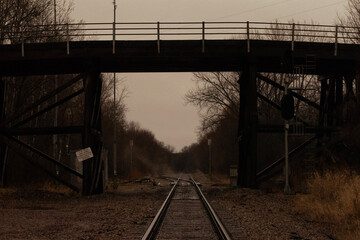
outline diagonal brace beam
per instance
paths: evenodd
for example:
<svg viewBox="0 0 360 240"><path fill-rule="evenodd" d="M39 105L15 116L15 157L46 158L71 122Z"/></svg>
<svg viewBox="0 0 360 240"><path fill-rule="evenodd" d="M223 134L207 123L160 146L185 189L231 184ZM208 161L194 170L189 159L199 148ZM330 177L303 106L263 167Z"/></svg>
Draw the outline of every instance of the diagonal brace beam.
<svg viewBox="0 0 360 240"><path fill-rule="evenodd" d="M58 94L64 90L77 82L82 79L87 75L83 74L80 74L66 83L54 90L50 92L38 100L30 106L27 107L20 112L8 118L4 121L0 123L0 126L3 126L9 123L14 121L23 115L27 112L31 110L34 110L39 105Z"/></svg>
<svg viewBox="0 0 360 240"><path fill-rule="evenodd" d="M76 92L64 98L56 103L55 103L40 111L25 119L19 122L15 125L12 127L15 128L25 124L35 118L39 116L64 103L79 95L84 92L84 89L81 89Z"/></svg>
<svg viewBox="0 0 360 240"><path fill-rule="evenodd" d="M274 107L276 109L280 111L281 111L281 109L280 105L277 104L263 95L261 93L257 92L257 97ZM307 126L311 126L310 124L304 121L303 120L296 116L294 116L294 119L303 123Z"/></svg>
<svg viewBox="0 0 360 240"><path fill-rule="evenodd" d="M285 160L285 156L283 156L272 164L258 173L257 173L256 177L258 181L261 179L263 180L266 179L270 172L275 168L281 165ZM307 140L293 149L289 152L289 156L293 155L294 154L300 150L304 148L317 138L317 136L313 136Z"/></svg>
<svg viewBox="0 0 360 240"><path fill-rule="evenodd" d="M69 126L65 127L57 127L37 128L6 128L4 129L0 128L0 132L5 133L3 134L13 136L34 135L42 135L63 134L74 134L78 133L80 134L84 131L84 126Z"/></svg>
<svg viewBox="0 0 360 240"><path fill-rule="evenodd" d="M9 137L9 135L7 138L18 144L28 150L33 152L37 154L46 160L51 162L62 168L66 170L72 174L80 178L83 178L83 175L64 164L56 160L44 153L38 150L19 140L13 137ZM9 144L9 142L4 136L0 136L0 141L5 142L3 143ZM18 151L18 149L15 150Z"/></svg>
<svg viewBox="0 0 360 240"><path fill-rule="evenodd" d="M312 107L316 108L318 110L322 109L320 108L322 107L318 104L310 100L295 92L293 92L289 90L289 93L293 96L301 101L305 102L307 104ZM275 87L283 91L285 90L284 86L283 86L268 78L260 74L257 74L257 78L264 81L269 84L270 84Z"/></svg>
<svg viewBox="0 0 360 240"><path fill-rule="evenodd" d="M68 187L76 192L80 193L80 189L74 185L64 180L41 165L33 160L31 157L24 153L20 151L17 150L19 149L11 144L8 146L14 150L14 152L15 152L26 160L34 166L39 168L43 170L45 172L51 177L55 179Z"/></svg>

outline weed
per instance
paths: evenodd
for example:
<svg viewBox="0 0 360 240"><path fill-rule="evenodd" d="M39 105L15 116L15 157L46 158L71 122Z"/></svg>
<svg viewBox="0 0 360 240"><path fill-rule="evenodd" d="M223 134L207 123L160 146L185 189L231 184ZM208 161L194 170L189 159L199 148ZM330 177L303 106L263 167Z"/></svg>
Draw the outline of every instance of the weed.
<svg viewBox="0 0 360 240"><path fill-rule="evenodd" d="M323 173L316 172L308 181L307 186L308 190L308 194L298 195L295 200L295 211L307 214L312 219L316 221L331 223L334 227L332 234L341 239L360 239L360 176L356 173L346 170L340 171L326 171Z"/></svg>

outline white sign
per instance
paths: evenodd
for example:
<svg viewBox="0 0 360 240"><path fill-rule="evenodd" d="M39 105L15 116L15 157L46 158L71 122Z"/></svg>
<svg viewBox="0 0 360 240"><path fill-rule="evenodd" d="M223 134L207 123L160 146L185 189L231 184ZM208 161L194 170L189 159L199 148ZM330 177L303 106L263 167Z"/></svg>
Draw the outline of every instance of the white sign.
<svg viewBox="0 0 360 240"><path fill-rule="evenodd" d="M90 147L83 149L76 152L76 157L79 162L81 162L85 160L89 159L93 157L93 155L92 151Z"/></svg>

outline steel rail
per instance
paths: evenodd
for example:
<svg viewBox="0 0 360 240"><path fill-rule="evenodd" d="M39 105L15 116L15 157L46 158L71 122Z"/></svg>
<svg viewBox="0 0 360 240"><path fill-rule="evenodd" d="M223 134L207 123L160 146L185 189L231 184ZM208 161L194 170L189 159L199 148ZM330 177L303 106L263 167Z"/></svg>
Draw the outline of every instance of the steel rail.
<svg viewBox="0 0 360 240"><path fill-rule="evenodd" d="M160 209L149 226L147 230L144 235L143 234L142 240L146 240L155 239L157 232L160 226L168 208L170 204L172 198L175 192L175 190L177 186L180 179L180 177L179 177L172 188L166 199L163 203Z"/></svg>
<svg viewBox="0 0 360 240"><path fill-rule="evenodd" d="M216 232L220 240L231 240L231 238L229 234L219 218L212 207L203 194L198 185L191 176L191 180L194 187L195 187L198 194L210 218L210 219L214 226Z"/></svg>

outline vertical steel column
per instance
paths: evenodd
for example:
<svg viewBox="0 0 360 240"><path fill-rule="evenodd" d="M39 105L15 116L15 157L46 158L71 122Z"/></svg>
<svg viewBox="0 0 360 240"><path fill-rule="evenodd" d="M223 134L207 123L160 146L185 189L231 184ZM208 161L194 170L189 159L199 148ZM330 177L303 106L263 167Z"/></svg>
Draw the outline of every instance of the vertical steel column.
<svg viewBox="0 0 360 240"><path fill-rule="evenodd" d="M343 114L342 108L343 98L343 76L341 75L337 75L335 79L336 89L336 94L335 98L336 102L335 101L336 111L336 125L341 127L343 119L342 113Z"/></svg>
<svg viewBox="0 0 360 240"><path fill-rule="evenodd" d="M103 176L102 178L103 170L102 172L103 165L101 157L101 150L102 146L101 137L101 115L100 102L102 82L100 76L99 72L91 72L85 80L84 83L85 92L84 111L84 121L83 144L84 148L90 147L93 153L94 157L83 162L83 194L88 195L102 193L103 191Z"/></svg>
<svg viewBox="0 0 360 240"><path fill-rule="evenodd" d="M7 148L8 147L4 144L0 144L0 187L4 187L6 184L6 178L5 176L6 170ZM4 120L5 118L5 98L6 94L5 89L5 84L0 75L0 121Z"/></svg>
<svg viewBox="0 0 360 240"><path fill-rule="evenodd" d="M345 82L346 88L345 101L347 101L352 97L354 96L353 82L356 77L356 75L354 73L350 74L352 73L345 75Z"/></svg>
<svg viewBox="0 0 360 240"><path fill-rule="evenodd" d="M242 75L239 81L240 87L240 100L239 123L239 153L238 176L238 185L242 187L251 187L255 186L256 182L257 160L257 126L258 122L257 105L256 73L255 60L249 55L243 70Z"/></svg>
<svg viewBox="0 0 360 240"><path fill-rule="evenodd" d="M334 122L334 118L335 100L335 77L334 75L330 77L329 90L327 102L327 125L328 127L332 127ZM328 131L327 135L330 139L331 136L331 133L329 132Z"/></svg>
<svg viewBox="0 0 360 240"><path fill-rule="evenodd" d="M356 94L357 102L360 102L360 73L357 73L355 77L355 86Z"/></svg>
<svg viewBox="0 0 360 240"><path fill-rule="evenodd" d="M325 105L327 93L328 85L328 79L326 78L322 80L321 79L321 84L320 103L320 108L319 113L318 126L320 130L317 133L318 141L318 145L321 145L322 143L322 139L324 135L323 126L324 128L325 112Z"/></svg>

